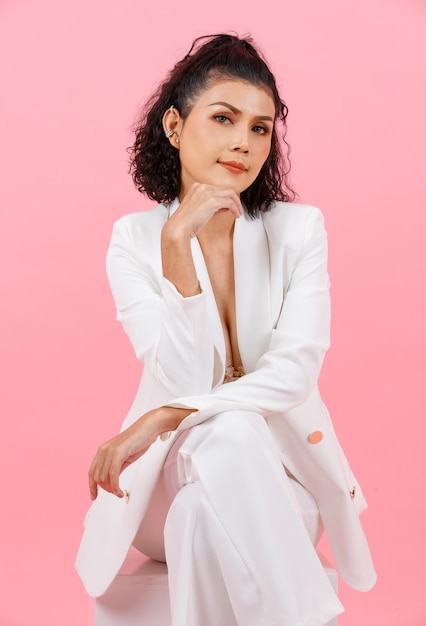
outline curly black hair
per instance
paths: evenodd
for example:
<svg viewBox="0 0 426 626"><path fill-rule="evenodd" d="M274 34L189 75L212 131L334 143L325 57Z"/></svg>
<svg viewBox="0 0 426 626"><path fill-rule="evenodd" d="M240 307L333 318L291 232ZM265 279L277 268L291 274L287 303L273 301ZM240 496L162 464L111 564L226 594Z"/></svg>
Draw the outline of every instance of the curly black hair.
<svg viewBox="0 0 426 626"><path fill-rule="evenodd" d="M271 92L275 106L275 120L270 153L255 181L241 193L242 203L247 213L253 218L258 217L260 212L267 211L275 200L288 201L294 200L295 194L287 179L290 168L288 144L285 139L286 129L287 106L278 94L275 78L250 37L241 38L227 34L198 36L186 56L177 63L147 102L140 118L134 128L136 137L134 145L130 148L130 172L138 190L157 202L170 202L179 195L181 185L179 151L174 148L164 134L162 119L166 110L173 104L184 120L188 115L198 94L222 78L243 80L257 86L264 86ZM277 121L282 125L282 141L286 148L284 156L277 131Z"/></svg>

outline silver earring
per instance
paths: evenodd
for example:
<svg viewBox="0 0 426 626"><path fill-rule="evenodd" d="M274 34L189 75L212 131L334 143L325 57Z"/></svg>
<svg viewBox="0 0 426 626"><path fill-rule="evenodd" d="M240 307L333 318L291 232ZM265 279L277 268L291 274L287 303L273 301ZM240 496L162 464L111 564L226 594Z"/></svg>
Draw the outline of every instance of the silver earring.
<svg viewBox="0 0 426 626"><path fill-rule="evenodd" d="M176 143L179 143L180 141L181 140L177 137L175 140Z"/></svg>
<svg viewBox="0 0 426 626"><path fill-rule="evenodd" d="M165 134L166 138L170 138L175 132L173 129L169 129Z"/></svg>

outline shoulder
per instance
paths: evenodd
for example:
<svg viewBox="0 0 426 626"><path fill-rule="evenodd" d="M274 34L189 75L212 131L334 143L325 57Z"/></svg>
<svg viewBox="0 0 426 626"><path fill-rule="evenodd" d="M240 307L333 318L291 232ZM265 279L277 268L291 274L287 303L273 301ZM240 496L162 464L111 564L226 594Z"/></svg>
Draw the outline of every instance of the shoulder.
<svg viewBox="0 0 426 626"><path fill-rule="evenodd" d="M302 249L311 242L326 236L324 225L324 219L321 210L317 207L312 205L296 203L276 202L275 201L268 212L262 214L261 218L269 241L281 246L283 245Z"/></svg>
<svg viewBox="0 0 426 626"><path fill-rule="evenodd" d="M117 220L114 224L107 254L107 268L113 267L124 258L140 266L146 266L155 265L161 268L161 260L160 245L162 228L169 215L169 209L168 205L161 204L151 209L125 215Z"/></svg>
<svg viewBox="0 0 426 626"><path fill-rule="evenodd" d="M160 204L155 207L147 210L124 215L115 222L113 228L113 233L118 233L126 235L132 239L134 238L139 239L140 237L145 238L160 232L165 222L168 218L169 212L168 206L164 204Z"/></svg>
<svg viewBox="0 0 426 626"><path fill-rule="evenodd" d="M274 202L271 206L270 210L261 214L266 227L276 228L282 226L282 227L305 228L307 223L314 221L319 221L323 223L323 215L321 211L318 207L311 205L298 203Z"/></svg>

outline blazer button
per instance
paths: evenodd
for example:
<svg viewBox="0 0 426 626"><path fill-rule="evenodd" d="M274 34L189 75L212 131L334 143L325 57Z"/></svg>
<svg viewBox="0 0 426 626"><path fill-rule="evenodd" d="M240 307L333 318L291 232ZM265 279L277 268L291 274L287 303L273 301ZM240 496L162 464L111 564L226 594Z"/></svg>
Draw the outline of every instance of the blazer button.
<svg viewBox="0 0 426 626"><path fill-rule="evenodd" d="M316 444L322 441L323 437L323 433L320 431L313 431L308 437L308 441L313 444Z"/></svg>

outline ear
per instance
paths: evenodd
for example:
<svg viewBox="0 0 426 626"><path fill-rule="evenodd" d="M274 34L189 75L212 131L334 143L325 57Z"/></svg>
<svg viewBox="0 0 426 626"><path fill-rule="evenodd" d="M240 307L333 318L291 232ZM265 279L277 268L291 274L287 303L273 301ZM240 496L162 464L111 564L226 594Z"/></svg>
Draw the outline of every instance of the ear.
<svg viewBox="0 0 426 626"><path fill-rule="evenodd" d="M179 137L181 130L183 126L183 120L180 115L179 111L172 105L164 114L162 120L163 130L171 145L179 150Z"/></svg>

